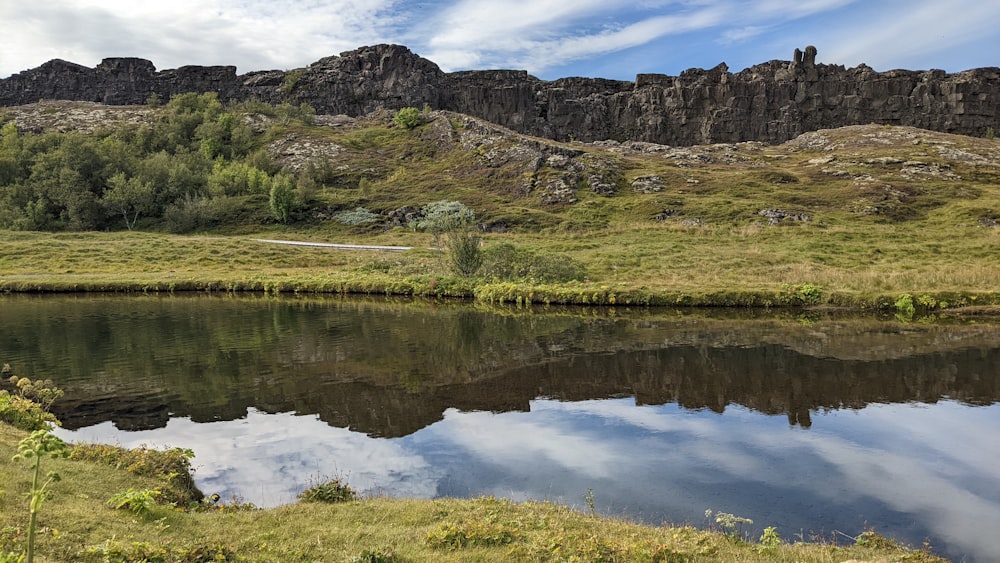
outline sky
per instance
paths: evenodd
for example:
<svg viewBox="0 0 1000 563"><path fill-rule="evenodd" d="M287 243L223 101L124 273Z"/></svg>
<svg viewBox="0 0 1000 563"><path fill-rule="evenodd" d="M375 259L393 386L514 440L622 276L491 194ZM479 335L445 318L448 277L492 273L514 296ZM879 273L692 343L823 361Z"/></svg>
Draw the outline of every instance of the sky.
<svg viewBox="0 0 1000 563"><path fill-rule="evenodd" d="M283 0L172 0L166 3L129 0L0 0L3 37L0 41L0 79L58 58L93 68L105 57L139 57L151 60L160 71L185 65L236 65L238 73L274 69L287 70L304 67L320 58L379 43L400 43L447 71L478 69L519 69L546 80L579 75L632 81L638 73L678 74L689 68L711 68L724 61L733 72L773 59L791 60L794 49L814 45L818 50L817 62L855 67L863 63L880 71L895 69L956 71L1000 65L1000 0Z"/></svg>

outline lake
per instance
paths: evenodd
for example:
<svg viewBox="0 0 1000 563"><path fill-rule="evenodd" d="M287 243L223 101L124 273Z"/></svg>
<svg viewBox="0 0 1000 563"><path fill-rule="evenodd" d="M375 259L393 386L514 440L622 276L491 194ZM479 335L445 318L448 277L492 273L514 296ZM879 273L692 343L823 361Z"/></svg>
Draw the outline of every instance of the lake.
<svg viewBox="0 0 1000 563"><path fill-rule="evenodd" d="M193 449L196 482L203 491L268 507L293 501L311 482L341 476L363 494L420 497L495 495L513 499L550 499L586 510L588 494L600 513L656 524L667 522L707 526L706 509L752 518L755 538L764 526L776 526L782 538L846 542L868 528L916 547L928 539L935 552L962 561L1000 561L1000 341L1000 319L905 321L829 313L653 309L491 308L472 304L401 299L208 295L13 296L0 296L0 358L22 376L52 378L67 392L53 408L64 424L59 436L71 440Z"/></svg>

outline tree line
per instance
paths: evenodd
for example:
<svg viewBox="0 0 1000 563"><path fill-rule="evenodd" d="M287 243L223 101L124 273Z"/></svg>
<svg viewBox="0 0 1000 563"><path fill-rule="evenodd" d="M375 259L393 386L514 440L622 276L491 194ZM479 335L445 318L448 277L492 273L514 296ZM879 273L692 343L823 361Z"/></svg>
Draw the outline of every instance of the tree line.
<svg viewBox="0 0 1000 563"><path fill-rule="evenodd" d="M310 124L314 113L309 106L271 105L253 101L224 106L214 93L177 95L156 112L156 117L147 124L110 127L96 132L55 132L35 133L20 131L12 120L0 121L0 228L19 230L69 231L134 229L138 226L181 232L209 228L258 214L265 220L287 221L295 207L303 202L304 193L295 177L285 171L269 157L265 149L269 131L296 120ZM250 119L251 115L266 115L268 120Z"/></svg>

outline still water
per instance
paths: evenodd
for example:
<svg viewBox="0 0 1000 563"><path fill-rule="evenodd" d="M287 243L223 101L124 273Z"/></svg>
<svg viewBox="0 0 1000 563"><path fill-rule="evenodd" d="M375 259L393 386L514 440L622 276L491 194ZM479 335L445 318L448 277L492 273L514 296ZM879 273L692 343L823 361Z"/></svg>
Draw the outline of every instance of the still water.
<svg viewBox="0 0 1000 563"><path fill-rule="evenodd" d="M928 540L937 553L965 561L1000 561L1000 322L985 319L912 323L846 316L650 310L485 309L465 304L363 299L206 296L0 296L0 358L22 376L53 378L67 393L55 406L64 439L193 449L199 488L266 507L289 502L312 482L337 475L365 494L420 497L496 495L514 499L550 499L583 508L589 490L600 512L652 523L669 522L707 525L706 508L753 518L755 531L774 525L785 539L835 539L842 543L869 527L913 546Z"/></svg>

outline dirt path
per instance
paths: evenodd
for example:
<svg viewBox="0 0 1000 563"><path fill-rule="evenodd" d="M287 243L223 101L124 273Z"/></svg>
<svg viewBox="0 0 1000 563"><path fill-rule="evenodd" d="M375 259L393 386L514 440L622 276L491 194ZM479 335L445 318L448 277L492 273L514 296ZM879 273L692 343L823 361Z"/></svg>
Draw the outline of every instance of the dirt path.
<svg viewBox="0 0 1000 563"><path fill-rule="evenodd" d="M271 239L252 239L257 242L300 246L321 247L350 250L370 250L394 252L404 252L412 249L412 247L398 246L367 245L341 244L312 242L279 240Z"/></svg>

